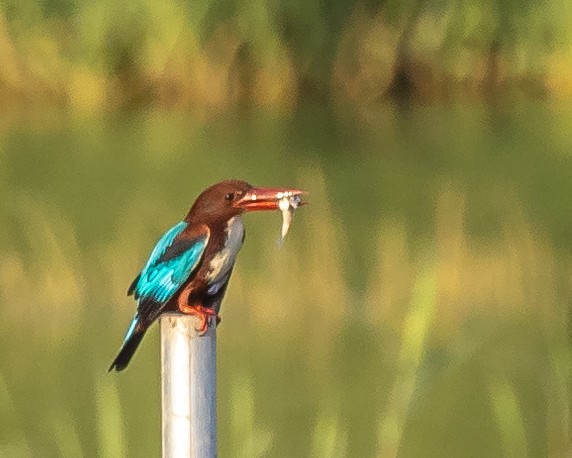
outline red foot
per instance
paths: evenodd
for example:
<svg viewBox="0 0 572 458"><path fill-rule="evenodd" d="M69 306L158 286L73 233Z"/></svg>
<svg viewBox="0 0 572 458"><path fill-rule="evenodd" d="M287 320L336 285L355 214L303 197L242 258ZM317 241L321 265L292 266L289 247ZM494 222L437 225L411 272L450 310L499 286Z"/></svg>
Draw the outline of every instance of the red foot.
<svg viewBox="0 0 572 458"><path fill-rule="evenodd" d="M200 336L204 335L208 331L209 325L209 318L212 316L216 317L217 325L220 320L219 316L217 314L213 309L199 305L195 306L185 305L179 305L179 308L182 313L198 316L200 320L199 326L195 328L198 332Z"/></svg>

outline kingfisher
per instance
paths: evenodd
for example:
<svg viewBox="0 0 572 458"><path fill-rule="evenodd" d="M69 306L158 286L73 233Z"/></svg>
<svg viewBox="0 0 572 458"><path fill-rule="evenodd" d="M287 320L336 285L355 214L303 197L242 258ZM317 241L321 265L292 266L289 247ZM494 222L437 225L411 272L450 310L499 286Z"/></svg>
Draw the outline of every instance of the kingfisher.
<svg viewBox="0 0 572 458"><path fill-rule="evenodd" d="M245 239L245 231L241 217L242 213L249 211L279 209L279 203L286 195L298 199L303 191L292 188L255 187L242 180L226 180L209 187L200 194L183 221L177 223L162 236L156 244L146 264L129 287L127 295L133 295L137 303L137 309L125 336L122 347L108 370L122 371L129 363L149 326L164 312L177 312L199 316L197 331L201 334L206 333L212 316L218 324L220 307L232 273L236 257Z"/></svg>

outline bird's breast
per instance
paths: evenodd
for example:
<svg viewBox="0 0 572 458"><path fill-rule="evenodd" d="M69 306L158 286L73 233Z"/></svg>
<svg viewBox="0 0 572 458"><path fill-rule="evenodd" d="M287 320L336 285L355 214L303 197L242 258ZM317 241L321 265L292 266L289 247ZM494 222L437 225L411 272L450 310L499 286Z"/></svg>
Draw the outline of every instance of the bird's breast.
<svg viewBox="0 0 572 458"><path fill-rule="evenodd" d="M224 279L234 264L236 256L242 246L244 235L244 228L241 217L237 216L229 220L225 229L225 236L223 248L216 254L215 254L210 262L207 280L209 284L217 283Z"/></svg>

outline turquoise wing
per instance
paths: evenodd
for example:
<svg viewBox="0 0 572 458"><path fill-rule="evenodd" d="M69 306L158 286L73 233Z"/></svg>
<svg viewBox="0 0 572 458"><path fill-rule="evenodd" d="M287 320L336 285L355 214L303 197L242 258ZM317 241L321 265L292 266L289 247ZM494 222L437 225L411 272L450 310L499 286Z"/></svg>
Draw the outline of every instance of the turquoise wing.
<svg viewBox="0 0 572 458"><path fill-rule="evenodd" d="M183 231L189 226L186 222L180 222L163 235L154 248L147 263L130 289L134 294L140 305L144 308L161 306L165 304L185 282L191 275L200 262L209 238L208 230L204 231L202 235L192 238L182 236Z"/></svg>
<svg viewBox="0 0 572 458"><path fill-rule="evenodd" d="M137 333L137 329L143 324L152 322L159 314L167 302L191 276L198 266L203 255L209 238L209 230L205 226L199 235L191 237L183 233L188 226L187 222L180 222L164 234L156 244L145 266L133 282L128 291L129 295L133 294L138 302L137 311L127 331L124 342L124 348L131 348L126 346ZM127 363L132 353L127 358Z"/></svg>

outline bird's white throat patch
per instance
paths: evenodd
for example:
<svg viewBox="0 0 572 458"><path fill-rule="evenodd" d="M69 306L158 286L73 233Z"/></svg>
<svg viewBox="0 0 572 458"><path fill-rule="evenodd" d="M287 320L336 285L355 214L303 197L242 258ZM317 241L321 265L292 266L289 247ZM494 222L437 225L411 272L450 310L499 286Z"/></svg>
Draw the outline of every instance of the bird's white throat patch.
<svg viewBox="0 0 572 458"><path fill-rule="evenodd" d="M244 228L242 220L240 216L236 216L228 221L225 233L226 237L224 247L218 254L214 256L210 263L210 270L208 278L209 283L215 283L223 278L233 266L236 256L242 246L244 234Z"/></svg>

